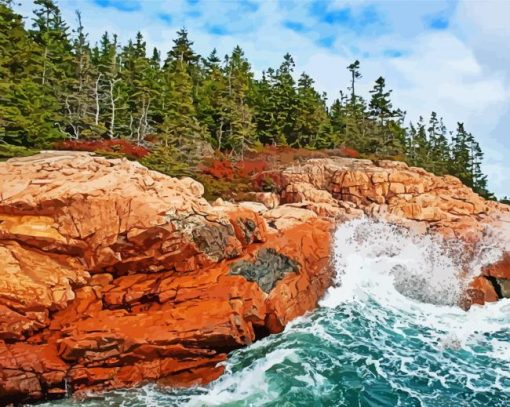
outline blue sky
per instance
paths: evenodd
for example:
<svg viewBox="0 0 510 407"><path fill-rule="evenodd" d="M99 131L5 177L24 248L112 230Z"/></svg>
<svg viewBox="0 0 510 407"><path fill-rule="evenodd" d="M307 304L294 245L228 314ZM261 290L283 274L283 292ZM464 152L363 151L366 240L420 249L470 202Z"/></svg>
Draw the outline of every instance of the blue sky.
<svg viewBox="0 0 510 407"><path fill-rule="evenodd" d="M170 48L176 31L183 26L187 28L198 52L207 55L215 46L221 55L229 52L237 43L243 48L258 75L269 66L277 66L287 51L294 56L297 74L306 70L315 80L319 89L328 93L330 99L336 97L339 89L346 89L349 77L345 67L355 59L360 59L363 77L359 88L366 92L379 75L383 75L393 90L394 104L406 110L408 120L416 120L419 115L428 116L433 109L444 117L448 127L453 129L458 121L464 122L467 128L477 136L486 154L484 169L489 176L491 188L499 195L510 195L510 137L506 136L510 128L510 51L507 43L510 36L510 1L500 0L341 0L59 0L59 4L67 21L74 26L76 9L82 10L82 19L93 43L105 31L118 33L123 44L141 30L150 46L156 46L165 52ZM29 17L33 4L28 0L23 1L18 10Z"/></svg>

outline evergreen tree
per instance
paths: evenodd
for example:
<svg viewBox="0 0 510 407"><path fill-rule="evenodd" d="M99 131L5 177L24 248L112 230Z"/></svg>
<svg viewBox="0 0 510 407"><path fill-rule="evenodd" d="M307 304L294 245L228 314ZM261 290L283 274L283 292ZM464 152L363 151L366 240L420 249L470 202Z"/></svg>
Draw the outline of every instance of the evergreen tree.
<svg viewBox="0 0 510 407"><path fill-rule="evenodd" d="M430 150L431 150L429 141L427 137L426 128L423 117L420 117L415 126L411 122L407 135L407 139L406 148L408 160L411 165L424 168L428 170L429 168L428 164L430 161Z"/></svg>
<svg viewBox="0 0 510 407"><path fill-rule="evenodd" d="M41 81L41 55L44 55L43 49L30 37L24 26L22 17L13 11L11 1L1 0L0 5L0 126L0 140L6 143L28 147L39 146L43 147L64 136L56 125L61 117L59 112L60 106L55 96L48 86Z"/></svg>
<svg viewBox="0 0 510 407"><path fill-rule="evenodd" d="M335 143L332 136L333 133L327 112L326 107L325 95L320 95L313 87L313 79L304 72L298 80L296 115L295 123L294 140L289 140L291 145L304 146L316 148L332 147Z"/></svg>
<svg viewBox="0 0 510 407"><path fill-rule="evenodd" d="M351 87L350 85L351 96L350 103L353 105L357 104L356 103L357 96L355 90L355 84L357 80L362 78L362 76L360 72L360 64L359 60L356 60L346 68L351 72Z"/></svg>
<svg viewBox="0 0 510 407"><path fill-rule="evenodd" d="M241 48L237 45L234 49L230 57L225 58L226 93L221 108L222 112L221 117L226 126L225 147L243 156L246 148L256 144L255 125L253 121L253 113L251 108L248 104L248 98L252 85L253 75L249 64L245 57Z"/></svg>
<svg viewBox="0 0 510 407"><path fill-rule="evenodd" d="M456 131L452 139L450 168L449 169L450 173L458 178L469 187L473 187L473 182L471 168L471 163L469 143L469 135L465 129L463 123L458 123Z"/></svg>
<svg viewBox="0 0 510 407"><path fill-rule="evenodd" d="M225 105L224 99L227 92L227 82L215 48L208 57L203 60L204 70L204 77L200 84L198 92L197 111L197 116L200 122L206 126L210 135L213 145L217 150L221 150L225 145L224 135L226 130L225 113L224 109Z"/></svg>
<svg viewBox="0 0 510 407"><path fill-rule="evenodd" d="M350 147L358 149L361 153L370 153L373 148L367 136L371 134L370 124L367 119L367 108L365 100L355 93L356 81L362 78L360 71L360 64L358 60L356 60L346 68L351 72L351 84L349 88L350 92L350 98L346 105L345 128L345 144Z"/></svg>
<svg viewBox="0 0 510 407"><path fill-rule="evenodd" d="M448 142L446 135L446 128L443 123L442 119L438 119L437 114L433 111L429 121L428 134L430 146L430 155L428 158L430 171L438 175L443 175L448 173L448 169L450 158L450 154Z"/></svg>
<svg viewBox="0 0 510 407"><path fill-rule="evenodd" d="M255 106L254 117L256 125L256 131L260 141L264 144L269 144L273 145L279 142L286 142L278 138L278 130L275 106L275 95L273 94L273 90L275 83L275 71L270 67L267 72L263 72L260 80L255 82L251 99L251 103Z"/></svg>
<svg viewBox="0 0 510 407"><path fill-rule="evenodd" d="M147 56L146 43L143 38L142 34L138 31L135 42L129 42L127 47L124 48L121 57L123 63L121 76L123 84L126 86L127 98L127 103L129 118L129 137L136 140L137 144L143 144L147 134L152 130L151 111L159 92L157 78L159 67L155 66Z"/></svg>
<svg viewBox="0 0 510 407"><path fill-rule="evenodd" d="M340 98L334 100L329 111L330 120L332 128L338 140L338 143L346 144L347 118L348 113L347 110L347 96L340 90Z"/></svg>
<svg viewBox="0 0 510 407"><path fill-rule="evenodd" d="M287 53L284 57L283 61L279 68L275 72L273 77L274 85L271 94L271 105L274 109L274 117L275 121L273 129L275 133L275 140L282 144L287 144L296 138L295 131L295 124L297 101L297 93L295 87L295 81L292 75L294 71L295 64L291 55Z"/></svg>
<svg viewBox="0 0 510 407"><path fill-rule="evenodd" d="M100 45L94 51L95 59L98 72L96 77L94 89L95 108L94 109L94 122L96 126L104 126L107 130L107 136L111 139L118 137L121 132L121 128L125 127L126 117L130 115L127 111L127 85L121 75L122 70L121 61L121 57L118 52L118 42L115 34L111 41L109 35L106 31L101 38ZM122 116L124 116L124 126L120 126Z"/></svg>
<svg viewBox="0 0 510 407"><path fill-rule="evenodd" d="M384 157L392 157L401 155L403 152L403 147L402 143L404 134L402 129L403 113L399 110L395 110L390 99L391 90L386 90L386 85L384 77L379 77L375 82L373 89L369 92L372 94L369 106L371 119L375 121L374 132L369 143L369 152L376 153Z"/></svg>
<svg viewBox="0 0 510 407"><path fill-rule="evenodd" d="M469 166L471 182L473 190L479 194L487 198L493 198L493 195L488 192L487 188L487 176L482 173L481 165L483 158L483 153L479 145L476 141L471 133L468 133L467 138L467 143L469 150Z"/></svg>
<svg viewBox="0 0 510 407"><path fill-rule="evenodd" d="M174 148L189 160L193 160L200 149L200 144L209 140L208 139L206 130L198 121L195 107L193 103L193 83L185 58L173 59L171 63L167 63L163 71L165 76L163 87L163 120L159 128L162 133L163 141L165 146ZM181 45L178 38L175 42L175 54Z"/></svg>
<svg viewBox="0 0 510 407"><path fill-rule="evenodd" d="M168 53L166 59L164 63L164 67L168 68L173 65L177 62L183 63L187 68L190 67L196 66L200 58L192 49L193 42L189 40L187 31L184 27L177 32L177 37L174 41L174 45ZM192 73L189 69L188 73Z"/></svg>

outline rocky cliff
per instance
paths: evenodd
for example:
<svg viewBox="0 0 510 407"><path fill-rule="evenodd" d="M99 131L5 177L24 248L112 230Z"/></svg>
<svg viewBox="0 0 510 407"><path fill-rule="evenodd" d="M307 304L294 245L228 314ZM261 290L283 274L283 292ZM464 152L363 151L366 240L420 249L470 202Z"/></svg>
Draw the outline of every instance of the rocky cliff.
<svg viewBox="0 0 510 407"><path fill-rule="evenodd" d="M433 231L468 242L480 240L488 227L507 222L508 207L484 201L453 177L436 177L422 170L399 163L334 158L310 160L300 165L257 174L255 185L263 185L272 192L254 191L251 195L256 202L229 203L218 200L212 205L202 198L203 186L190 178L174 179L149 170L138 164L124 160L109 160L84 153L48 153L0 164L0 403L58 397L87 389L98 390L134 386L151 380L168 386L207 383L220 375L228 352L271 333L280 332L290 320L312 309L333 279L329 261L331 232L336 223L361 216L384 218L424 232ZM510 290L510 261L505 257L472 283L469 301L482 303L506 295Z"/></svg>

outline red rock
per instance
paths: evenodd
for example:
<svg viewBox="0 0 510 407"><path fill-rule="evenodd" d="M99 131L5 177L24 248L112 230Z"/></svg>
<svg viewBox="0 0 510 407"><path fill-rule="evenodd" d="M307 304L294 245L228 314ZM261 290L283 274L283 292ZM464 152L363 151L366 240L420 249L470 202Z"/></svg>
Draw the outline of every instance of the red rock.
<svg viewBox="0 0 510 407"><path fill-rule="evenodd" d="M488 267L484 270L484 274L493 277L497 278L510 279L510 252L506 252L503 256L501 260L494 264Z"/></svg>
<svg viewBox="0 0 510 407"><path fill-rule="evenodd" d="M482 305L486 302L494 302L498 300L498 296L495 289L493 285L487 278L481 276L476 278L470 283L470 288L476 292L470 294L473 299L473 303L482 304Z"/></svg>
<svg viewBox="0 0 510 407"><path fill-rule="evenodd" d="M126 160L109 160L84 153L47 153L0 164L0 394L0 403L29 401L62 396L68 388L75 392L136 386L151 380L162 385L183 386L206 383L220 376L228 351L250 344L265 334L279 332L294 318L313 309L331 282L330 245L334 222L365 215L387 219L425 232L433 231L474 242L504 208L496 203L487 203L452 177L436 177L425 171L397 163L337 158L308 160L301 165L267 171L254 176L254 184L272 191L259 199L272 209L219 201L213 206L202 198L203 186L188 177L178 181ZM489 281L481 277L472 283L469 303L495 300L495 293ZM508 279L506 258L500 264L486 270L487 275ZM264 273L255 278L241 271L261 269L257 262L274 260L271 264L263 263ZM251 172L250 167L236 169Z"/></svg>
<svg viewBox="0 0 510 407"><path fill-rule="evenodd" d="M264 217L245 206L222 204L213 207L200 197L204 189L192 179L176 180L151 171L125 160L108 160L81 153L50 153L0 164L0 180L4 186L0 203L0 338L8 339L9 343L0 342L0 402L25 401L62 396L68 388L75 392L136 386L151 380L166 385L204 384L218 377L223 370L222 362L230 350L252 343L260 333L279 331L292 319L314 308L332 279L328 261L331 223L320 219L312 212L296 216L297 208L270 215L275 226L269 230ZM229 272L239 262L251 263L260 251L269 249L298 265L295 271L287 272L267 294L255 282Z"/></svg>

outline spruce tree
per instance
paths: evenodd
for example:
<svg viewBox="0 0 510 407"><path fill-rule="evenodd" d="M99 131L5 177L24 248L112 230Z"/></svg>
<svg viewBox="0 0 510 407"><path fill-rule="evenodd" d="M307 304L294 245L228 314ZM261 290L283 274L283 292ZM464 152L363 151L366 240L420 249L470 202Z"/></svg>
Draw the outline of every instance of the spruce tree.
<svg viewBox="0 0 510 407"><path fill-rule="evenodd" d="M321 148L332 147L335 143L332 136L332 130L326 108L325 95L320 95L313 87L313 79L304 72L298 80L297 93L297 100L294 138L289 144L301 147Z"/></svg>
<svg viewBox="0 0 510 407"><path fill-rule="evenodd" d="M448 142L446 135L446 128L443 123L442 119L438 118L436 113L432 112L429 122L428 133L430 148L429 167L432 172L438 175L443 175L447 173L450 159L450 154Z"/></svg>
<svg viewBox="0 0 510 407"><path fill-rule="evenodd" d="M371 127L367 117L368 116L366 102L361 96L357 95L355 89L356 85L356 81L362 78L360 71L360 64L358 60L356 60L346 68L351 72L351 83L349 88L350 92L350 97L346 105L345 128L345 144L350 147L354 148L363 153L368 153L372 152L373 148L368 138L371 131L370 127Z"/></svg>
<svg viewBox="0 0 510 407"><path fill-rule="evenodd" d="M11 1L1 0L0 5L0 127L0 138L3 142L20 146L33 147L46 147L52 142L63 137L64 133L59 130L58 124L61 119L60 111L61 106L49 86L41 82L41 56L45 54L40 44L36 43L25 29L22 16L13 11Z"/></svg>
<svg viewBox="0 0 510 407"><path fill-rule="evenodd" d="M295 82L293 75L295 64L291 55L287 53L284 57L283 61L279 68L275 71L273 79L274 83L271 100L271 104L274 109L275 125L274 129L277 142L284 144L288 144L295 139L295 124L297 101L297 93L295 87Z"/></svg>
<svg viewBox="0 0 510 407"><path fill-rule="evenodd" d="M179 152L185 160L192 161L197 159L203 145L209 141L206 128L198 121L194 101L193 80L189 71L190 55L196 55L191 51L183 52L183 39L185 31L181 30L176 40L162 71L164 76L162 91L163 119L158 129L162 132L162 141L165 147L169 147Z"/></svg>
<svg viewBox="0 0 510 407"><path fill-rule="evenodd" d="M220 150L225 147L225 140L226 124L224 107L226 102L224 100L227 93L227 82L216 49L214 49L208 57L203 60L204 70L203 79L200 84L197 94L198 95L197 106L197 117L201 123L207 127L208 132L211 136L211 141L215 149Z"/></svg>
<svg viewBox="0 0 510 407"><path fill-rule="evenodd" d="M273 91L275 84L275 71L270 67L267 71L262 73L262 78L254 83L251 102L254 107L254 120L256 124L256 129L260 142L267 145L274 145L281 141L286 142L279 137L279 130L277 125L276 110L276 101Z"/></svg>
<svg viewBox="0 0 510 407"><path fill-rule="evenodd" d="M402 127L403 114L399 109L394 109L390 97L392 90L386 90L385 78L379 77L375 82L373 89L370 92L372 96L369 104L370 112L370 118L375 122L374 133L370 138L369 143L369 151L378 154L383 157L392 157L401 155L403 152L403 146L402 144L404 135Z"/></svg>
<svg viewBox="0 0 510 407"><path fill-rule="evenodd" d="M429 164L430 162L430 143L427 137L426 128L423 117L420 117L415 126L411 123L407 133L407 138L406 149L408 160L411 165L424 168L430 170Z"/></svg>
<svg viewBox="0 0 510 407"><path fill-rule="evenodd" d="M250 65L246 59L241 48L237 45L234 49L230 57L225 58L225 73L226 83L225 96L223 99L222 114L226 127L225 147L243 156L246 149L256 144L255 125L253 121L253 114L252 109L248 104L248 99L252 84L253 76Z"/></svg>

